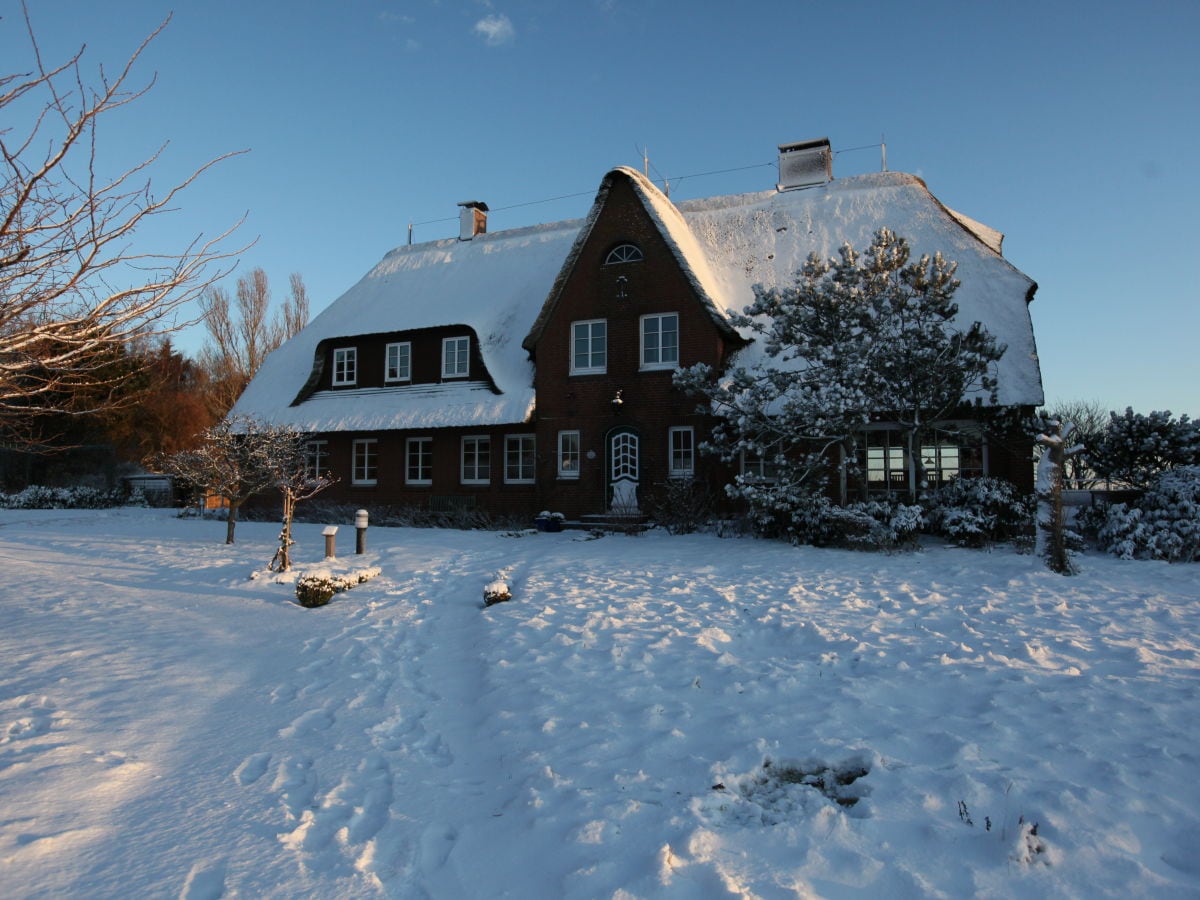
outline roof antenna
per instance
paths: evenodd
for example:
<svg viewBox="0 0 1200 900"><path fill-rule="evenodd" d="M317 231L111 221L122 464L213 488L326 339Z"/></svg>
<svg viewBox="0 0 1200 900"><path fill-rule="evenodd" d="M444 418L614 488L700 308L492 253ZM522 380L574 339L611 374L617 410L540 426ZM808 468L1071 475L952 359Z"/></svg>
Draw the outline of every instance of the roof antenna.
<svg viewBox="0 0 1200 900"><path fill-rule="evenodd" d="M649 178L649 167L648 150L647 146L642 148L643 164L643 172L646 177Z"/></svg>
<svg viewBox="0 0 1200 900"><path fill-rule="evenodd" d="M886 172L888 171L887 160L887 150L885 138L885 134L881 133L881 152L882 154L881 171Z"/></svg>

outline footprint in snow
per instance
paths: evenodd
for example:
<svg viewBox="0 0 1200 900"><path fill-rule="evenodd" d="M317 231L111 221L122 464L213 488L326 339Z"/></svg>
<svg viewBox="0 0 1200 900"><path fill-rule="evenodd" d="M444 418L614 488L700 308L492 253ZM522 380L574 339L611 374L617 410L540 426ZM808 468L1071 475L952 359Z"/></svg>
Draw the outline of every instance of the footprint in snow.
<svg viewBox="0 0 1200 900"><path fill-rule="evenodd" d="M320 731L328 730L334 724L335 718L331 713L324 709L313 709L302 714L289 725L279 731L278 735L282 738L302 737Z"/></svg>
<svg viewBox="0 0 1200 900"><path fill-rule="evenodd" d="M234 776L240 785L247 786L255 782L265 774L272 755L264 752L251 755L240 764L234 772Z"/></svg>
<svg viewBox="0 0 1200 900"><path fill-rule="evenodd" d="M217 900L224 895L225 885L226 862L222 860L214 862L199 862L192 866L180 895L180 900Z"/></svg>
<svg viewBox="0 0 1200 900"><path fill-rule="evenodd" d="M303 810L310 806L316 793L317 785L316 775L312 768L313 762L306 754L286 757L280 761L271 789L278 794L290 818L294 819L299 818Z"/></svg>

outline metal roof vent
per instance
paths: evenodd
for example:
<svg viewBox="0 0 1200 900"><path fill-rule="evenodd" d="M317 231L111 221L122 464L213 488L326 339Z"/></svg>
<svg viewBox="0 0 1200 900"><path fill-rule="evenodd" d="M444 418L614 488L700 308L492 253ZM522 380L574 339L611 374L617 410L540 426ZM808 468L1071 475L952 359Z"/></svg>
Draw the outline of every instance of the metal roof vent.
<svg viewBox="0 0 1200 900"><path fill-rule="evenodd" d="M459 240L471 240L474 236L486 233L487 229L487 213L489 208L486 203L479 201L465 201L457 204L460 208L460 231Z"/></svg>
<svg viewBox="0 0 1200 900"><path fill-rule="evenodd" d="M828 137L815 140L779 145L779 182L776 187L781 191L823 184L832 180L832 153Z"/></svg>

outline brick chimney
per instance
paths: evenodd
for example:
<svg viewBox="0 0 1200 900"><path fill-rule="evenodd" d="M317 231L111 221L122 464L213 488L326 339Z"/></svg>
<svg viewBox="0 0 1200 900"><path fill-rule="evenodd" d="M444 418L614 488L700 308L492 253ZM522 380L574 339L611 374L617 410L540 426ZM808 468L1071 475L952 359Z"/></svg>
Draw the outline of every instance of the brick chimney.
<svg viewBox="0 0 1200 900"><path fill-rule="evenodd" d="M457 204L461 209L460 214L460 231L459 240L465 241L470 240L477 235L487 233L487 217L488 207L486 203L479 201L465 201Z"/></svg>

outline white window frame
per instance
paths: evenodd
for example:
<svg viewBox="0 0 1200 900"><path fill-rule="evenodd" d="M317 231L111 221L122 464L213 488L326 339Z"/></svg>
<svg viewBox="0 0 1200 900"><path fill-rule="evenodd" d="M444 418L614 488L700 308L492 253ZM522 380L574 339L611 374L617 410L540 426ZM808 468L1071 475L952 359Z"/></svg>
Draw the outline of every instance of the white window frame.
<svg viewBox="0 0 1200 900"><path fill-rule="evenodd" d="M644 314L640 320L640 370L662 370L679 368L679 318L678 313ZM668 320L672 320L674 337L673 358L664 359L664 349L662 337L665 332L663 326ZM648 341L647 327L652 321L659 323L654 343Z"/></svg>
<svg viewBox="0 0 1200 900"><path fill-rule="evenodd" d="M385 350L385 368L384 379L385 383L411 382L411 342L394 342L386 345ZM401 370L401 356L403 356L403 369Z"/></svg>
<svg viewBox="0 0 1200 900"><path fill-rule="evenodd" d="M442 377L446 379L457 378L465 378L469 377L470 359L470 336L465 336L444 338L442 344Z"/></svg>
<svg viewBox="0 0 1200 900"><path fill-rule="evenodd" d="M411 437L406 439L405 466L405 483L409 485L432 485L432 438L426 437ZM417 477L413 477L415 460ZM427 473L428 477L421 477L422 473Z"/></svg>
<svg viewBox="0 0 1200 900"><path fill-rule="evenodd" d="M534 434L505 435L504 480L505 484L534 484L536 476L536 439ZM514 451L515 457L516 477L512 474L514 463Z"/></svg>
<svg viewBox="0 0 1200 900"><path fill-rule="evenodd" d="M694 430L690 425L669 428L669 478L692 478L695 473L695 458L696 450Z"/></svg>
<svg viewBox="0 0 1200 900"><path fill-rule="evenodd" d="M490 435L470 435L462 437L460 449L460 483L465 484L490 484Z"/></svg>
<svg viewBox="0 0 1200 900"><path fill-rule="evenodd" d="M644 261L644 253L638 245L628 241L620 244L610 250L605 258L604 265L614 265Z"/></svg>
<svg viewBox="0 0 1200 900"><path fill-rule="evenodd" d="M558 432L558 453L557 474L560 479L578 480L580 476L581 460L581 453L580 432L576 430Z"/></svg>
<svg viewBox="0 0 1200 900"><path fill-rule="evenodd" d="M607 372L607 319L592 319L572 322L570 336L570 375L589 374L602 374ZM588 347L586 365L580 365L577 356L577 346L578 340L577 331L582 328L586 329L586 339ZM592 348L596 339L595 331L597 326L601 326L603 330L603 348L598 352ZM602 353L603 363L599 365L594 365L594 358Z"/></svg>
<svg viewBox="0 0 1200 900"><path fill-rule="evenodd" d="M357 347L343 347L333 349L332 386L342 386L355 385L357 381Z"/></svg>
<svg viewBox="0 0 1200 900"><path fill-rule="evenodd" d="M310 478L320 478L329 472L327 460L329 455L328 440L320 439L307 441L304 446L305 452L305 468L306 476Z"/></svg>
<svg viewBox="0 0 1200 900"><path fill-rule="evenodd" d="M373 438L354 439L352 450L352 484L357 485L372 486L377 484L378 464L378 440Z"/></svg>

